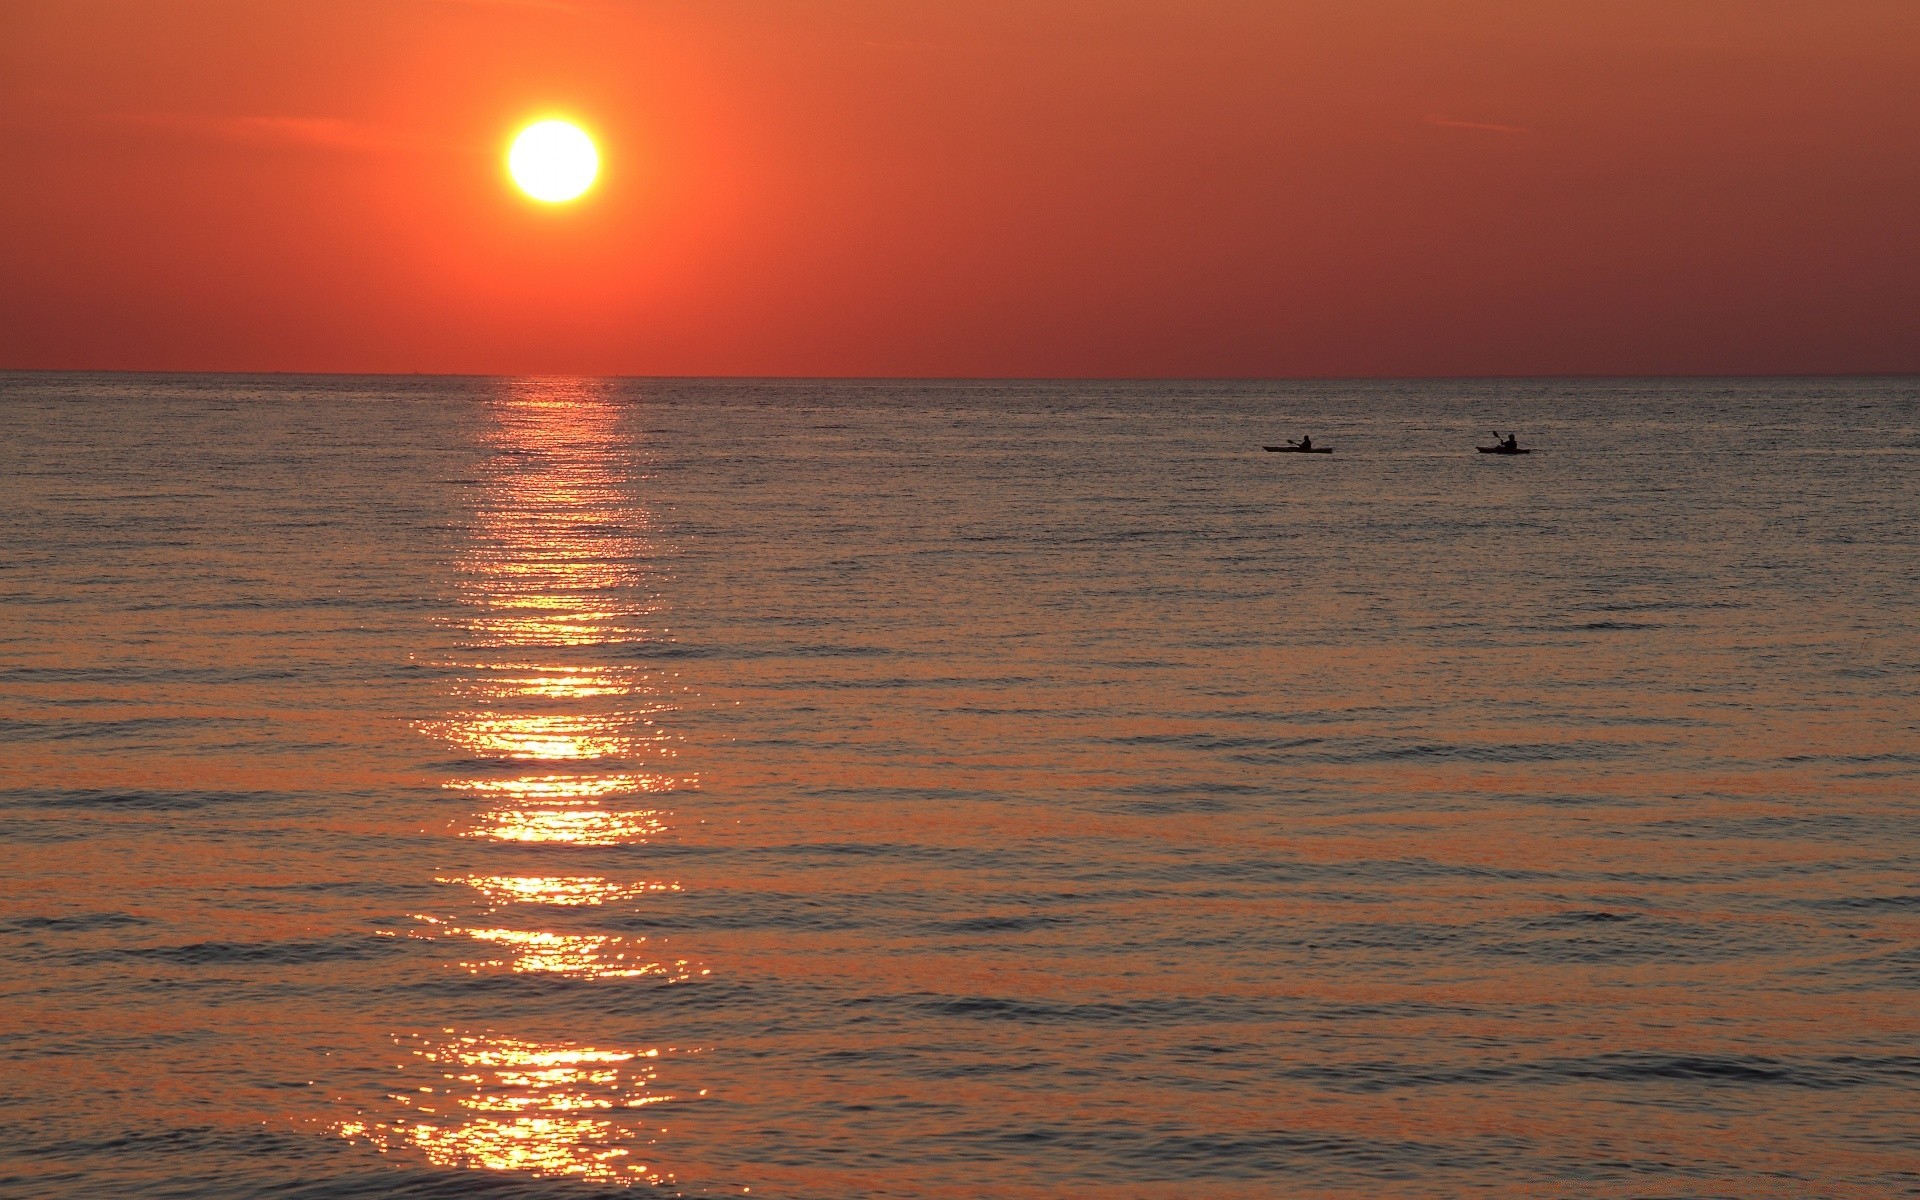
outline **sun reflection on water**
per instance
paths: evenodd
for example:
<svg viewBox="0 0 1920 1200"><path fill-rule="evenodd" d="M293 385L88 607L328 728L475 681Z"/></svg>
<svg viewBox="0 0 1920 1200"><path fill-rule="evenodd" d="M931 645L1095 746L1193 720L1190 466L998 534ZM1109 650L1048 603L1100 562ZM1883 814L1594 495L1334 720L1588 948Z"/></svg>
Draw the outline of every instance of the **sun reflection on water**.
<svg viewBox="0 0 1920 1200"><path fill-rule="evenodd" d="M443 715L416 723L419 733L459 755L441 788L476 802L449 830L481 860L439 878L466 898L445 916L417 916L416 937L460 948L453 968L471 975L554 975L610 987L642 981L652 986L690 984L709 970L652 939L592 925L680 890L679 883L647 878L637 859L622 859L627 883L605 877L610 852L637 854L671 835L672 815L659 800L697 788L695 776L676 770L678 686L672 671L620 660L619 647L667 641L654 583L664 563L651 538L649 514L634 498L633 448L619 425L620 409L601 385L517 381L500 396L469 548L458 563L455 653L435 664L451 674ZM660 1051L524 1039L493 1029L460 1036L415 1041L402 1071L431 1070L433 1080L388 1095L397 1112L340 1123L340 1134L388 1150L413 1150L435 1164L627 1183L657 1183L669 1178L653 1162L653 1136L623 1112L674 1098L654 1089ZM604 1006L592 1001L575 1016L587 1021Z"/></svg>
<svg viewBox="0 0 1920 1200"><path fill-rule="evenodd" d="M485 698L529 698L581 699L603 696L630 696L647 682L643 672L585 666L563 667L547 664L516 664L498 668L494 675L472 681L462 690L467 694Z"/></svg>
<svg viewBox="0 0 1920 1200"><path fill-rule="evenodd" d="M621 884L596 876L501 876L440 877L442 883L465 883L477 890L493 905L502 906L517 903L529 903L568 907L600 906L607 903L635 898L651 893L680 891L679 883L647 882Z"/></svg>
<svg viewBox="0 0 1920 1200"><path fill-rule="evenodd" d="M530 843L547 842L591 846L639 845L655 840L667 831L672 812L654 807L642 807L649 795L692 790L696 779L656 772L619 771L600 774L555 774L505 779L456 779L445 782L444 788L505 802L474 813L462 831L463 836L507 842Z"/></svg>
<svg viewBox="0 0 1920 1200"><path fill-rule="evenodd" d="M617 773L590 776L556 775L500 780L496 779L465 779L449 781L442 786L454 791L506 796L529 801L583 801L614 795L661 793L692 786L692 778L677 778L661 774Z"/></svg>
<svg viewBox="0 0 1920 1200"><path fill-rule="evenodd" d="M672 706L664 705L592 713L471 711L457 713L445 720L419 723L420 731L481 758L556 760L607 759L646 756L669 760L674 756L670 737L656 725L656 718L673 711ZM496 692L498 699L543 699L552 695L546 685L516 693ZM608 682L595 694L629 696L632 689L621 689ZM581 694L568 692L559 698L581 698Z"/></svg>
<svg viewBox="0 0 1920 1200"><path fill-rule="evenodd" d="M467 832L467 836L509 842L566 844L603 847L644 843L666 830L665 814L657 810L616 811L592 808L570 809L500 809L479 814L480 826Z"/></svg>
<svg viewBox="0 0 1920 1200"><path fill-rule="evenodd" d="M676 1095L657 1089L660 1059L676 1050L656 1048L625 1050L494 1036L455 1036L444 1030L440 1036L401 1042L433 1080L389 1096L399 1113L387 1120L362 1117L338 1124L340 1136L387 1151L412 1148L439 1166L524 1172L545 1177L573 1177L612 1183L664 1183L672 1178L651 1161L658 1130L620 1113L672 1101Z"/></svg>
<svg viewBox="0 0 1920 1200"><path fill-rule="evenodd" d="M479 942L499 946L508 956L460 964L471 973L503 967L517 973L548 973L588 979L653 977L681 983L710 973L685 959L656 959L644 952L645 937L633 938L615 935L580 934L495 928L456 930Z"/></svg>

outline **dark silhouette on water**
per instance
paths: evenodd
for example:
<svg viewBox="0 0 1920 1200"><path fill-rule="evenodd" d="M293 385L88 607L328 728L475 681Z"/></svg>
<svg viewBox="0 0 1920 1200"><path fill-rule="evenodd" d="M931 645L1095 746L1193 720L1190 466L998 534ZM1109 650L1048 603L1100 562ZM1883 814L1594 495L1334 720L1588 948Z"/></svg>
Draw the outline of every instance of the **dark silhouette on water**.
<svg viewBox="0 0 1920 1200"><path fill-rule="evenodd" d="M1264 450L1270 452L1289 452L1326 454L1332 452L1331 448L1313 447L1310 435L1305 435L1297 442L1289 438L1286 446L1263 446Z"/></svg>
<svg viewBox="0 0 1920 1200"><path fill-rule="evenodd" d="M1497 444L1491 447L1481 446L1475 447L1479 452L1487 454L1523 454L1530 453L1531 449L1521 449L1517 443L1517 434L1510 432L1503 440L1497 430L1493 430Z"/></svg>

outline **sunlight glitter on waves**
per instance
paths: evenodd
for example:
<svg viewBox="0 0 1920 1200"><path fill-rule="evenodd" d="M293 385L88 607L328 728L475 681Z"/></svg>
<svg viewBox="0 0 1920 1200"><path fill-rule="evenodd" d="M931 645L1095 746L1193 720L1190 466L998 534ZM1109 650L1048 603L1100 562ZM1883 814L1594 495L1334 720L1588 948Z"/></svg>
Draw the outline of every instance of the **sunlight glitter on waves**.
<svg viewBox="0 0 1920 1200"><path fill-rule="evenodd" d="M626 581L579 580L572 577L552 578L551 572L540 572L542 588L522 592L502 590L500 584L513 581L495 577L496 572L490 571L483 588L473 585L478 595L463 602L482 611L465 617L469 623L484 623L497 615L506 616L518 613L546 614L558 612L613 617L633 617L659 611L659 606L649 602L618 602L604 594Z"/></svg>
<svg viewBox="0 0 1920 1200"><path fill-rule="evenodd" d="M459 713L445 720L417 723L416 729L481 757L546 760L585 760L629 757L642 752L654 757L671 757L670 751L661 753L671 736L654 725L653 718L667 709L647 708L634 711L587 715L567 714L511 715L491 712Z"/></svg>
<svg viewBox="0 0 1920 1200"><path fill-rule="evenodd" d="M574 675L544 675L540 676L515 676L481 680L462 689L463 696L490 701L500 701L524 698L543 699L594 699L610 696L632 696L635 690L633 684L601 677ZM674 706L662 705L649 711L655 713L669 713L677 710Z"/></svg>
<svg viewBox="0 0 1920 1200"><path fill-rule="evenodd" d="M531 487L529 479L521 478L486 495L486 505L475 517L473 527L478 537L473 553L497 560L499 566L556 564L562 567L586 563L628 564L650 549L648 520L613 487L589 493L575 488Z"/></svg>
<svg viewBox="0 0 1920 1200"><path fill-rule="evenodd" d="M457 966L473 975L503 971L515 974L549 974L581 979L624 979L648 977L671 983L685 983L710 975L712 971L689 959L651 958L645 948L648 938L609 934L574 934L543 930L465 927L427 914L412 914L421 927L408 935L427 942L466 939L498 948L505 956L460 962Z"/></svg>
<svg viewBox="0 0 1920 1200"><path fill-rule="evenodd" d="M627 623L627 618L646 614L615 612L548 617L484 618L468 622L469 631L473 636L470 647L477 650L503 650L533 647L588 647L654 641L657 631L646 625Z"/></svg>
<svg viewBox="0 0 1920 1200"><path fill-rule="evenodd" d="M641 523L640 515L629 506L621 485L619 455L606 453L557 464L549 454L540 464L547 469L536 473L528 469L532 463L498 464L505 467L481 493L486 502L477 514L479 528L490 531L527 531L564 541L576 540L579 533L633 536L632 525Z"/></svg>
<svg viewBox="0 0 1920 1200"><path fill-rule="evenodd" d="M520 1171L542 1176L573 1176L609 1183L634 1175L650 1181L653 1174L648 1164L628 1161L635 1151L612 1143L619 1135L618 1127L604 1119L567 1116L518 1117L510 1120L481 1116L450 1128L423 1122L410 1127L404 1135L436 1165L471 1167L500 1171Z"/></svg>
<svg viewBox="0 0 1920 1200"><path fill-rule="evenodd" d="M465 677L453 682L452 693L458 699L495 704L521 700L628 698L629 704L608 716L644 719L680 711L680 703L669 695L679 690L678 672L640 665L570 665L550 662L490 661L476 656L452 659L434 664L440 670L463 672ZM450 720L469 720L476 714L455 714ZM491 718L499 715L490 709L478 715ZM424 725L416 727L430 733L437 727ZM471 646L469 652L488 648Z"/></svg>
<svg viewBox="0 0 1920 1200"><path fill-rule="evenodd" d="M486 495L505 490L515 495L549 495L557 498L578 497L582 503L619 504L625 498L618 486L628 477L622 468L628 465L634 446L608 429L603 436L584 441L574 436L578 430L557 431L566 436L565 446L553 440L550 429L522 426L520 430L537 435L530 438L492 436L484 439L496 449L507 452L486 465L493 476ZM494 509L487 515L512 516L515 510Z"/></svg>
<svg viewBox="0 0 1920 1200"><path fill-rule="evenodd" d="M446 781L441 786L447 790L491 796L502 796L530 802L584 801L629 794L657 794L689 789L697 785L697 776L674 776L657 773L623 772L591 775L557 774L509 779L485 779L469 778Z"/></svg>
<svg viewBox="0 0 1920 1200"><path fill-rule="evenodd" d="M642 948L648 938L629 938L617 935L563 933L506 929L467 929L448 926L447 933L464 936L500 947L508 957L460 963L471 975L502 968L517 974L555 974L584 979L656 977L669 982L687 982L711 972L687 959L650 959Z"/></svg>
<svg viewBox="0 0 1920 1200"><path fill-rule="evenodd" d="M569 809L496 810L477 815L481 826L466 831L462 836L507 842L568 844L592 847L644 844L663 834L667 828L665 818L672 814L657 809L621 812L597 808Z"/></svg>
<svg viewBox="0 0 1920 1200"><path fill-rule="evenodd" d="M513 650L534 647L545 649L559 648L571 650L590 648L624 646L654 641L651 630L642 627L586 622L541 621L516 623L512 628L499 627L481 631L486 635L473 639L472 649L483 652Z"/></svg>
<svg viewBox="0 0 1920 1200"><path fill-rule="evenodd" d="M641 579L655 551L650 530L634 529L635 519L627 510L616 508L546 511L546 500L540 497L507 497L506 503L533 505L542 512L516 513L506 520L495 514L481 514L474 528L476 539L460 561L476 574L464 590L480 580L508 585L502 593L510 597L527 590L514 584L526 577L558 580L577 589L594 579L628 585Z"/></svg>
<svg viewBox="0 0 1920 1200"><path fill-rule="evenodd" d="M682 886L678 883L660 882L617 883L601 877L583 876L458 876L438 878L437 883L466 883L497 907L518 904L542 904L559 907L591 907L656 893L679 892Z"/></svg>
<svg viewBox="0 0 1920 1200"><path fill-rule="evenodd" d="M570 515L536 525L527 523L505 526L483 519L477 532L479 540L460 561L468 576L456 586L476 603L505 603L546 595L562 598L602 591L618 591L644 603L651 597L630 590L653 572L657 548L648 539L617 527L623 520L616 512ZM581 529L583 525L606 528Z"/></svg>
<svg viewBox="0 0 1920 1200"><path fill-rule="evenodd" d="M484 677L461 688L462 696L494 701L521 698L558 699L587 699L608 696L632 696L638 689L636 682L644 678L635 672L623 679L610 672L547 668L540 674ZM674 707L664 704L648 711L659 713L674 712Z"/></svg>
<svg viewBox="0 0 1920 1200"><path fill-rule="evenodd" d="M660 577L651 518L636 497L635 441L620 430L626 410L599 384L533 380L506 383L495 400L491 450L453 585L457 607L439 622L453 635L436 668L452 673L444 708L415 729L468 758L443 788L472 798L449 826L463 838L594 847L637 846L665 834L671 814L638 798L689 789L697 781L670 773L679 741L655 724L674 708L657 689L658 671L613 647L665 639L663 608L648 586ZM631 1111L675 1098L653 1088L660 1051L487 1037L455 1037L418 1041L414 1066L430 1064L423 1086L394 1090L384 1120L363 1115L338 1127L341 1134L444 1165L629 1185L670 1180L652 1163L653 1138ZM693 981L707 970L635 935L511 927L588 920L603 907L680 889L678 883L568 873L559 862L540 862L551 874L477 873L440 876L474 890L454 897L467 911L459 917L422 918L415 936L444 942L464 971L604 980L603 988Z"/></svg>
<svg viewBox="0 0 1920 1200"><path fill-rule="evenodd" d="M466 564L473 577L462 583L465 604L490 610L521 608L565 609L595 598L631 614L652 611L657 607L650 597L632 595L631 590L640 580L641 573L633 563L608 559L640 558L648 553L648 547L638 546L612 554L606 549L576 560L547 559L511 561L494 559Z"/></svg>
<svg viewBox="0 0 1920 1200"><path fill-rule="evenodd" d="M591 1046L471 1036L438 1041L417 1038L412 1054L437 1074L438 1083L390 1092L387 1099L402 1112L390 1121L365 1116L335 1124L334 1132L350 1141L367 1142L384 1151L413 1149L439 1166L519 1172L546 1177L572 1177L619 1184L662 1183L672 1178L643 1160L652 1156L656 1130L615 1114L673 1101L676 1096L654 1090L663 1050L607 1050Z"/></svg>

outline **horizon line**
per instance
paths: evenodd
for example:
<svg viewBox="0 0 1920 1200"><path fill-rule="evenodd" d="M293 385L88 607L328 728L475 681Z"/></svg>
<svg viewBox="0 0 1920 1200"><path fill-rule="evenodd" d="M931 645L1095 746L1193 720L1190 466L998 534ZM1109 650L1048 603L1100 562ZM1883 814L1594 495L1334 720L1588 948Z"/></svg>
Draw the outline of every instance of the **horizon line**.
<svg viewBox="0 0 1920 1200"><path fill-rule="evenodd" d="M284 369L197 369L0 367L0 375L224 376L237 377L451 379L583 379L686 382L791 383L820 382L923 383L1267 383L1700 380L1920 379L1920 370L1817 372L1476 373L1407 375L1193 375L798 375L585 373L453 371L372 371Z"/></svg>

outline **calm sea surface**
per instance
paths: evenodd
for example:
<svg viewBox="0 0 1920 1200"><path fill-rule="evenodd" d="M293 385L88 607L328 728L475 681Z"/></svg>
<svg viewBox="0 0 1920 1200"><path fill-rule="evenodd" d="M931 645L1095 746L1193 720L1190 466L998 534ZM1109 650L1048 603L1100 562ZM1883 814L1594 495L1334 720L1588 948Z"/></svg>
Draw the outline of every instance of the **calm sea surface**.
<svg viewBox="0 0 1920 1200"><path fill-rule="evenodd" d="M630 1186L753 1197L1878 1196L1920 1192L1920 388L1909 380L1173 384L802 383L4 375L0 385L0 1195L584 1197ZM1496 424L1540 453L1482 457ZM1308 431L1332 456L1261 453Z"/></svg>

